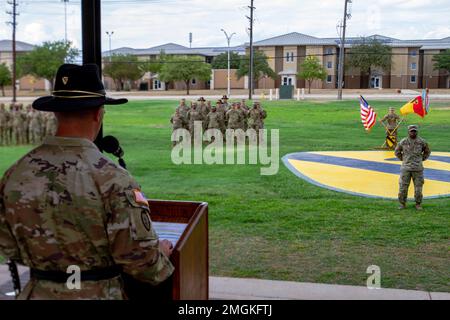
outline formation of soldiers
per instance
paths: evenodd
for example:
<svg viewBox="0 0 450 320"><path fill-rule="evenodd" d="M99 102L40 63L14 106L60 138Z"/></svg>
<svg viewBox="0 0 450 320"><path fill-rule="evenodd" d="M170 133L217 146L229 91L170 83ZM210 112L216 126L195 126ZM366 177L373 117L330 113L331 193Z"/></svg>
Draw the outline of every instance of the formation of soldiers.
<svg viewBox="0 0 450 320"><path fill-rule="evenodd" d="M264 128L264 124L267 114L259 102L254 102L252 107L247 106L245 99L238 102L229 103L226 95L222 99L217 101L215 105L211 105L211 101L207 101L202 97L196 102L191 102L189 107L186 103L186 99L182 99L179 106L176 108L175 112L171 118L172 128L174 130L183 128L189 130L192 136L194 130L194 121L202 121L203 130L212 129L217 129L225 133L226 129L241 129L245 131L249 129L259 130Z"/></svg>
<svg viewBox="0 0 450 320"><path fill-rule="evenodd" d="M44 137L51 135L55 135L57 127L57 121L53 112L40 112L33 109L30 104L25 107L22 103L11 103L8 108L4 103L0 103L0 146L22 145L31 144L38 144L42 141Z"/></svg>

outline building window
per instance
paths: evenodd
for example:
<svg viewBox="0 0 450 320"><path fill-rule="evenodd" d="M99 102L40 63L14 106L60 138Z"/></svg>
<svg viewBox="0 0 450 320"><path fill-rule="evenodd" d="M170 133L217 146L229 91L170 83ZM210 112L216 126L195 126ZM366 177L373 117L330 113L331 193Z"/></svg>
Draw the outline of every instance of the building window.
<svg viewBox="0 0 450 320"><path fill-rule="evenodd" d="M286 55L286 62L293 62L294 60L294 53L292 52L287 52Z"/></svg>
<svg viewBox="0 0 450 320"><path fill-rule="evenodd" d="M417 51L415 50L414 50L410 52L410 54L413 58L414 57L417 55Z"/></svg>
<svg viewBox="0 0 450 320"><path fill-rule="evenodd" d="M155 79L153 82L153 88L154 90L158 90L161 89L161 84L160 80Z"/></svg>
<svg viewBox="0 0 450 320"><path fill-rule="evenodd" d="M327 83L332 83L332 75L328 75L327 78Z"/></svg>
<svg viewBox="0 0 450 320"><path fill-rule="evenodd" d="M411 70L416 70L417 68L417 63L413 62L412 64L411 62Z"/></svg>
<svg viewBox="0 0 450 320"><path fill-rule="evenodd" d="M327 67L328 69L332 69L332 61L328 61L327 63Z"/></svg>
<svg viewBox="0 0 450 320"><path fill-rule="evenodd" d="M410 78L410 82L412 83L416 83L416 75L412 75Z"/></svg>
<svg viewBox="0 0 450 320"><path fill-rule="evenodd" d="M192 85L195 85L196 83L196 79L192 79L191 82Z"/></svg>
<svg viewBox="0 0 450 320"><path fill-rule="evenodd" d="M333 49L331 48L327 48L326 51L326 53L324 54L328 55L332 55L333 53Z"/></svg>

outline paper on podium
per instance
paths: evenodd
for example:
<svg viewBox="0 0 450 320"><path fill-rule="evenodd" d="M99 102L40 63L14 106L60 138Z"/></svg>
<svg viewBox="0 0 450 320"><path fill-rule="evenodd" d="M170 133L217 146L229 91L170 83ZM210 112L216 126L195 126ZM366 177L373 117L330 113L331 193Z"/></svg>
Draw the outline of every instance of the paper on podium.
<svg viewBox="0 0 450 320"><path fill-rule="evenodd" d="M175 247L180 238L184 232L187 226L187 224L180 223L162 222L157 222L153 221L152 224L154 229L158 235L160 240L167 240L171 241L174 247Z"/></svg>

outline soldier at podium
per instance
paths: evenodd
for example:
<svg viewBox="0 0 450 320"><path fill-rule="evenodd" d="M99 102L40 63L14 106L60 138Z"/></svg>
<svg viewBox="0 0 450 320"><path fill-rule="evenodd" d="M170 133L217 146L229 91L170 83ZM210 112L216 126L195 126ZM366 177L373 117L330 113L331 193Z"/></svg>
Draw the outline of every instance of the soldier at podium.
<svg viewBox="0 0 450 320"><path fill-rule="evenodd" d="M106 97L97 64L78 65L66 64L60 67L55 78L55 87L51 96L42 97L33 102L33 108L40 111L55 112L58 122L57 136L47 136L42 145L27 154L6 172L0 183L0 255L30 267L30 281L19 295L19 299L127 299L122 277L126 275L154 286L160 284L170 277L175 269L169 259L173 249L172 244L166 240L159 240L150 216L149 203L140 191L140 187L128 171L117 166L100 152L93 142L99 133L104 113L104 104L115 105L126 103L127 99L114 99ZM78 270L78 281L69 282Z"/></svg>
<svg viewBox="0 0 450 320"><path fill-rule="evenodd" d="M391 107L390 109L389 107L389 113L382 118L381 122L384 126L386 130L386 139L385 146L389 149L393 150L396 147L398 139L398 128L401 122L401 118L395 113L395 109Z"/></svg>

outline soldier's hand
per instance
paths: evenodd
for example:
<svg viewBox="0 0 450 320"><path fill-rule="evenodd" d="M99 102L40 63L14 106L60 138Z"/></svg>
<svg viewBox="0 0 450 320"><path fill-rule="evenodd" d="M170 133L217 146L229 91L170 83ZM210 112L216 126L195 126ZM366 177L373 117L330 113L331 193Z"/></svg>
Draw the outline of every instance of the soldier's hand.
<svg viewBox="0 0 450 320"><path fill-rule="evenodd" d="M161 240L159 243L160 250L169 258L173 251L173 245L170 241L166 240Z"/></svg>

